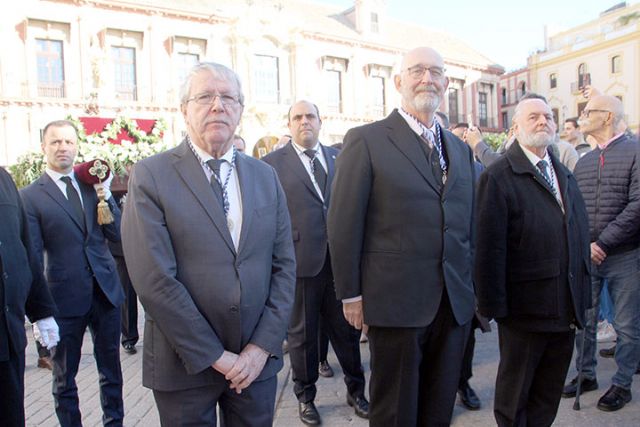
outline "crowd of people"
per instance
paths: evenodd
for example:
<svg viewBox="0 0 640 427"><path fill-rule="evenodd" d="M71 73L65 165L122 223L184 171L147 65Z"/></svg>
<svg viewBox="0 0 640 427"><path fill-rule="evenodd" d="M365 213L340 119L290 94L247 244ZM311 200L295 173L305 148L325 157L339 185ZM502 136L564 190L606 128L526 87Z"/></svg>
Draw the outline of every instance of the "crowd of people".
<svg viewBox="0 0 640 427"><path fill-rule="evenodd" d="M554 422L560 400L598 389L595 352L600 297L605 283L613 303L611 320L618 337L612 353L618 369L597 405L603 411L617 411L631 400L631 379L640 364L640 167L638 139L626 127L622 103L617 98L592 91L581 117L567 119L560 135L545 97L528 93L518 103L508 139L494 152L477 127L463 123L452 124L438 111L449 83L441 54L427 46L406 52L394 81L402 102L387 118L348 130L341 148L320 144L321 113L311 100L297 100L286 114L289 133L278 147L260 160L244 153L246 143L236 133L245 105L241 83L235 71L216 63L198 63L189 73L179 92L187 137L174 148L138 162L131 171L127 195L111 194L108 183L94 187L81 180L74 168L79 136L71 121L55 120L44 128L42 146L47 167L42 177L18 192L8 174L0 169L0 284L0 425L24 426L24 316L34 323L44 362L50 363L56 414L61 426L80 426L82 420L76 380L85 329L93 339L104 425L121 426L124 422L120 345L130 354L137 352L137 298L145 309L142 384L152 390L162 426L202 425L267 426L273 425L277 372L283 367L284 339L287 343L300 421L309 426L323 423L315 403L318 375L334 375L325 358L329 341L345 376L346 404L373 426L437 426L450 424L456 395L469 410L482 405L470 384L475 329L490 330L489 319L497 320L500 359L495 388L494 413L498 426L549 426ZM369 341L371 374L368 401L360 350L361 333ZM95 207L104 198L113 221L102 220ZM576 347L576 377L564 384Z"/></svg>

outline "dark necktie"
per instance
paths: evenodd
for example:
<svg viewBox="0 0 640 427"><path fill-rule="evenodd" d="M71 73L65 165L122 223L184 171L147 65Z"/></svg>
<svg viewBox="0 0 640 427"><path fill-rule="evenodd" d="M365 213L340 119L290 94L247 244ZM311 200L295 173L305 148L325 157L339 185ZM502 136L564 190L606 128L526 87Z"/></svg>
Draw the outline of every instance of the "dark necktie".
<svg viewBox="0 0 640 427"><path fill-rule="evenodd" d="M317 157L317 151L310 149L304 151L304 154L311 160L312 170L314 177L320 189L324 198L326 195L326 188L327 175L318 158Z"/></svg>
<svg viewBox="0 0 640 427"><path fill-rule="evenodd" d="M220 203L220 205L224 210L224 199L222 190L220 173L221 165L224 160L220 159L211 159L206 162L213 172L215 174L211 176L210 182L214 192L217 199Z"/></svg>
<svg viewBox="0 0 640 427"><path fill-rule="evenodd" d="M60 178L66 185L66 192L67 198L71 204L76 215L76 219L84 226L84 213L81 201L78 193L73 185L70 176L64 176Z"/></svg>
<svg viewBox="0 0 640 427"><path fill-rule="evenodd" d="M537 166L541 174L551 189L554 194L555 194L555 189L552 182L547 170L548 166L547 162L544 160L540 160L537 164Z"/></svg>

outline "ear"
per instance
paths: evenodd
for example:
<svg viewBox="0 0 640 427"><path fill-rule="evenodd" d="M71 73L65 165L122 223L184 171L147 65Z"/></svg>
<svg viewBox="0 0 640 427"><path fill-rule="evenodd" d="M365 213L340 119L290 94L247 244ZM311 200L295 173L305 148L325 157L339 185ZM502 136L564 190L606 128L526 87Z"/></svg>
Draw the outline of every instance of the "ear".
<svg viewBox="0 0 640 427"><path fill-rule="evenodd" d="M180 109L184 119L185 123L188 124L189 122L187 116L187 104L185 103L181 103L180 105Z"/></svg>
<svg viewBox="0 0 640 427"><path fill-rule="evenodd" d="M450 82L448 78L448 77L445 76L444 80L443 89L445 91L446 91L448 87Z"/></svg>
<svg viewBox="0 0 640 427"><path fill-rule="evenodd" d="M397 90L400 91L401 85L401 77L399 74L395 74L397 75L394 75L394 84Z"/></svg>

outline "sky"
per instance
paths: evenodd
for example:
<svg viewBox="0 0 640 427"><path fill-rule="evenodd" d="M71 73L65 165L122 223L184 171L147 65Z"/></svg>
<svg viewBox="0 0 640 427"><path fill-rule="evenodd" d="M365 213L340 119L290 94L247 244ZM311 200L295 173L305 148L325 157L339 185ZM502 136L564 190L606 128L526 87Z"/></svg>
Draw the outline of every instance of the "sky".
<svg viewBox="0 0 640 427"><path fill-rule="evenodd" d="M387 0L387 13L391 18L415 22L434 29L452 34L492 60L506 68L507 72L526 66L526 60L529 54L544 48L544 28L546 24L551 34L571 28L595 19L605 10L619 3L622 0L538 0L534 1L500 0L433 1L427 0ZM332 4L345 9L353 6L354 0L313 0L317 2ZM637 1L627 1L629 5Z"/></svg>

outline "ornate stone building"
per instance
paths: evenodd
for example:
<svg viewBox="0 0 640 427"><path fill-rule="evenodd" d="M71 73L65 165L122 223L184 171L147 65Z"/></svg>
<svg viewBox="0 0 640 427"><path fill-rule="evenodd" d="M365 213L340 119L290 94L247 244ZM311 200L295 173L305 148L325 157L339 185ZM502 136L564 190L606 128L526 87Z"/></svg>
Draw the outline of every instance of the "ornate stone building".
<svg viewBox="0 0 640 427"><path fill-rule="evenodd" d="M323 4L298 0L244 0L240 1L188 0L23 0L5 8L0 19L0 32L3 48L0 52L0 164L9 164L25 151L38 148L41 128L49 121L70 114L77 116L92 114L104 117L124 116L145 119L164 117L169 125L166 137L178 141L184 132L179 110L178 87L187 70L197 61L210 60L223 63L235 69L241 77L246 98L245 111L239 132L244 136L250 149L261 137L277 137L286 132L286 114L291 101L303 98L317 102L323 119L321 140L327 143L339 142L349 128L384 116L397 106L399 99L392 81L403 53L415 46L427 44L443 53L451 85L441 109L450 114L452 122L472 120L486 129L499 128L498 80L504 69L456 38L418 25L387 18L385 0L355 0L353 7L346 10Z"/></svg>

